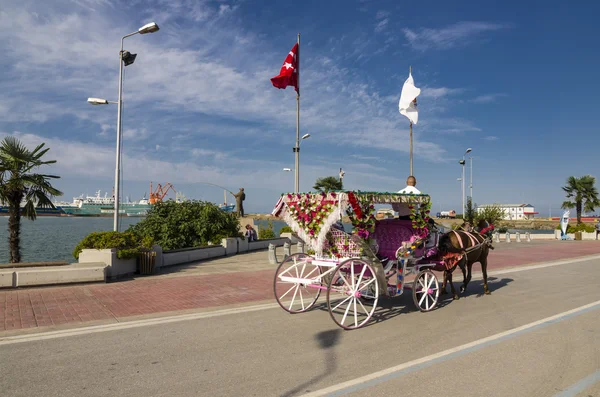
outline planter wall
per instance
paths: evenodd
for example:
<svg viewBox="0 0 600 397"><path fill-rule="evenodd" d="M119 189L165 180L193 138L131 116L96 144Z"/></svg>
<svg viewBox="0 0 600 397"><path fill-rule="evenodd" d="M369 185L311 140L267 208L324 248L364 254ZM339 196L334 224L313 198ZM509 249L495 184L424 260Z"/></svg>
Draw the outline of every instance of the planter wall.
<svg viewBox="0 0 600 397"><path fill-rule="evenodd" d="M104 249L99 250L93 249L83 249L79 256L79 263L103 263L107 266L106 271L106 277L112 279L135 273L137 268L136 260L135 258L129 259L121 259L117 258L116 248Z"/></svg>

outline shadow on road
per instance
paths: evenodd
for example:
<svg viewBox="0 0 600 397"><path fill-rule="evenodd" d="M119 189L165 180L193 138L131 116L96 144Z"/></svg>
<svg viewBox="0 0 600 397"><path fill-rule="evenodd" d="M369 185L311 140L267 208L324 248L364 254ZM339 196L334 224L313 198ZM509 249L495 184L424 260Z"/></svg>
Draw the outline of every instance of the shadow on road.
<svg viewBox="0 0 600 397"><path fill-rule="evenodd" d="M319 347L323 350L324 354L325 369L322 374L320 374L301 384L283 394L282 397L288 397L296 394L310 391L305 389L320 380L325 378L334 372L336 367L335 355L332 350L338 342L341 334L341 329L333 329L331 330L323 331L316 334L314 337Z"/></svg>

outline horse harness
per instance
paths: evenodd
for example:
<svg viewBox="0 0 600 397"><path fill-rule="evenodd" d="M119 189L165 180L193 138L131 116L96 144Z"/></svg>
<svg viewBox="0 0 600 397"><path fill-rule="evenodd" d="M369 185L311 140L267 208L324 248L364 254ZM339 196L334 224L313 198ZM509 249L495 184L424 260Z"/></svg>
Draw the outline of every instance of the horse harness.
<svg viewBox="0 0 600 397"><path fill-rule="evenodd" d="M478 240L471 232L461 231L468 236L473 246L465 248L461 237L456 230L451 230L456 236L461 248L465 254L467 254L475 250L481 248L484 244L488 244L491 242L488 239L480 235L484 240L480 243Z"/></svg>

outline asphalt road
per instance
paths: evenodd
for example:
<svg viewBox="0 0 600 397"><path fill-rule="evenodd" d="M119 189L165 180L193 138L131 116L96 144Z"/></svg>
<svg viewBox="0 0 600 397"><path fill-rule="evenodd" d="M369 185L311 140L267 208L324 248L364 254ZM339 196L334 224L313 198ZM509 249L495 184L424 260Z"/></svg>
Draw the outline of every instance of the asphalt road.
<svg viewBox="0 0 600 397"><path fill-rule="evenodd" d="M269 306L250 311L243 308L224 313L214 312L201 318L156 324L162 320L109 330L98 328L94 332L41 339L43 334L30 335L20 340L0 338L0 390L2 396L277 396L313 395L404 396L444 395L483 396L600 396L600 258L529 270L505 271L492 277L490 282L491 296L482 296L481 280L472 281L466 296L457 301L447 301L430 313L415 312L411 296L407 295L384 302L370 326L354 331L343 331L333 323L325 309L317 308L308 313L293 315Z"/></svg>

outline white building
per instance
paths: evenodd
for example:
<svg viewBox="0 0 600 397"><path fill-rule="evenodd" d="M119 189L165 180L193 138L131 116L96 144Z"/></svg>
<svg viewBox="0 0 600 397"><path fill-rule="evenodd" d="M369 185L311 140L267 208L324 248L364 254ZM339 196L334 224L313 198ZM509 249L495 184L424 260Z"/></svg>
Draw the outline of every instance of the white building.
<svg viewBox="0 0 600 397"><path fill-rule="evenodd" d="M494 204L490 205L479 205L477 209L477 213L481 211L487 207L496 206L504 210L504 220L528 220L533 219L536 214L539 214L535 210L533 206L529 204Z"/></svg>

